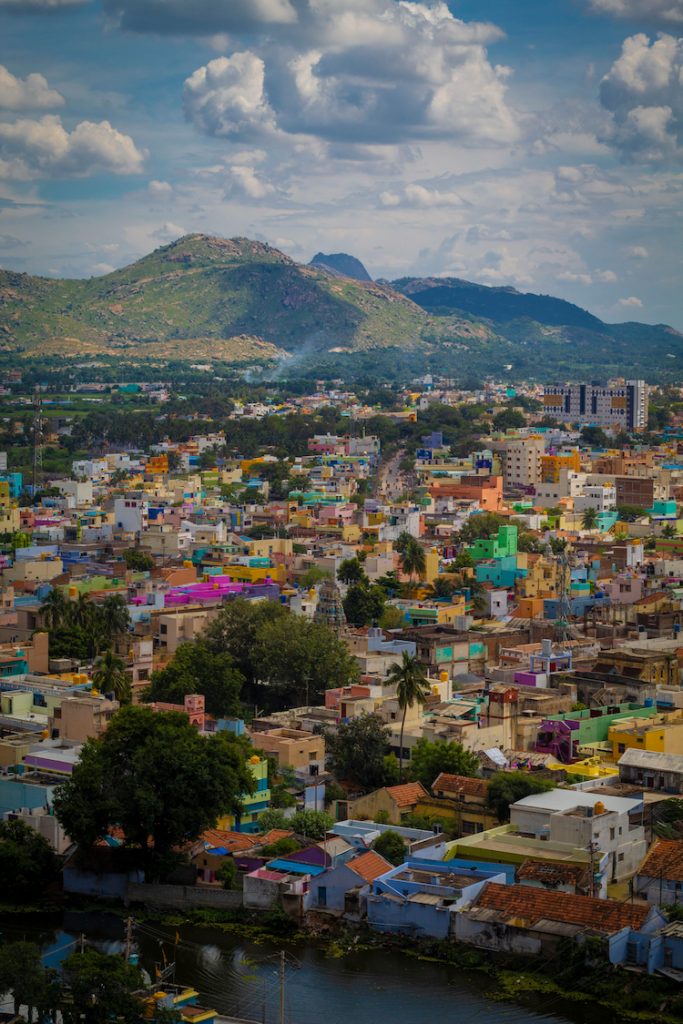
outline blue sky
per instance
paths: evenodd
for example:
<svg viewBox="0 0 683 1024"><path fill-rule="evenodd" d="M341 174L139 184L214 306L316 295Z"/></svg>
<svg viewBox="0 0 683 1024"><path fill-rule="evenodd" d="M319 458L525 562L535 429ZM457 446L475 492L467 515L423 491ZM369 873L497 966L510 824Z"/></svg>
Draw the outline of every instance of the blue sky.
<svg viewBox="0 0 683 1024"><path fill-rule="evenodd" d="M0 0L0 267L50 276L92 276L108 272L189 231L264 239L304 263L316 252L349 252L362 260L373 277L448 276L561 296L611 322L633 320L683 326L683 0L474 0L422 3L405 0Z"/></svg>

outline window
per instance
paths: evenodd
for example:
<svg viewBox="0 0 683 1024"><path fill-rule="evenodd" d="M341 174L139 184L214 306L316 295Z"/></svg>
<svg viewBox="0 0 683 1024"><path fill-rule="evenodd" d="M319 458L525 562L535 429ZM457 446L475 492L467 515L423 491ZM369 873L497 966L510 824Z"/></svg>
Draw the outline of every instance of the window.
<svg viewBox="0 0 683 1024"><path fill-rule="evenodd" d="M467 821L463 820L462 825L462 831L464 835L468 835L475 834L476 830L476 823L472 821Z"/></svg>
<svg viewBox="0 0 683 1024"><path fill-rule="evenodd" d="M168 628L166 624L161 624L160 629L160 633L163 634L167 634Z"/></svg>
<svg viewBox="0 0 683 1024"><path fill-rule="evenodd" d="M623 830L621 826L620 826L618 830L618 833L621 837Z"/></svg>
<svg viewBox="0 0 683 1024"><path fill-rule="evenodd" d="M618 746L618 751L621 755L622 754L624 753L626 748L625 743L619 743Z"/></svg>
<svg viewBox="0 0 683 1024"><path fill-rule="evenodd" d="M318 905L323 906L327 906L327 894L326 887L322 886L318 886Z"/></svg>
<svg viewBox="0 0 683 1024"><path fill-rule="evenodd" d="M612 827L610 829L610 840L614 840L615 838L615 829L616 828Z"/></svg>
<svg viewBox="0 0 683 1024"><path fill-rule="evenodd" d="M624 853L619 853L618 856L618 861L621 862L624 860Z"/></svg>

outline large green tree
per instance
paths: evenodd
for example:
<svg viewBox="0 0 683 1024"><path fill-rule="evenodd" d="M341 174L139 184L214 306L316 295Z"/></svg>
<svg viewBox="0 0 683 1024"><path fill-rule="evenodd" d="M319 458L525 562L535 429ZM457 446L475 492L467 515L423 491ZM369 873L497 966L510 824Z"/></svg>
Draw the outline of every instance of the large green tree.
<svg viewBox="0 0 683 1024"><path fill-rule="evenodd" d="M268 686L260 698L271 707L279 708L321 703L327 688L347 686L359 679L359 666L346 647L325 625L290 612L286 617L264 622L258 630L252 656L256 676Z"/></svg>
<svg viewBox="0 0 683 1024"><path fill-rule="evenodd" d="M62 1012L64 1024L109 1024L114 1020L128 1024L137 1024L145 1015L145 1007L141 994L145 988L143 973L139 966L127 963L121 954L106 955L89 948L80 953L72 953L62 962L62 970L68 989L70 998L64 1001Z"/></svg>
<svg viewBox="0 0 683 1024"><path fill-rule="evenodd" d="M255 658L258 648L258 637L261 630L268 623L284 620L288 614L286 608L278 602L262 601L254 603L239 599L225 604L214 620L205 631L205 636L214 646L217 651L229 654L233 660L234 667L245 677L244 699L264 705L267 700L261 692Z"/></svg>
<svg viewBox="0 0 683 1024"><path fill-rule="evenodd" d="M335 733L326 735L326 751L331 769L339 781L344 782L348 781L360 786L369 791L379 788L385 784L386 778L385 758L388 754L391 731L376 714L369 714L339 725Z"/></svg>
<svg viewBox="0 0 683 1024"><path fill-rule="evenodd" d="M419 781L428 791L441 772L454 775L472 777L476 776L480 764L471 752L465 751L461 744L454 742L432 742L421 736L411 753L410 775L411 781Z"/></svg>
<svg viewBox="0 0 683 1024"><path fill-rule="evenodd" d="M101 693L113 692L115 699L123 703L129 703L132 698L132 692L131 681L126 673L124 660L114 654L112 650L107 650L104 654L95 664L95 670L93 674L93 683Z"/></svg>
<svg viewBox="0 0 683 1024"><path fill-rule="evenodd" d="M185 695L204 694L206 711L214 717L221 718L241 715L240 696L245 677L234 667L233 660L228 653L220 652L209 640L201 639L180 645L168 666L152 673L149 686L143 691L142 698L143 703L163 702L183 705Z"/></svg>
<svg viewBox="0 0 683 1024"><path fill-rule="evenodd" d="M44 891L45 886L56 880L58 873L58 860L46 838L39 833L24 821L19 818L13 821L0 821L0 876L3 880L2 886L3 900L14 902L29 902Z"/></svg>
<svg viewBox="0 0 683 1024"><path fill-rule="evenodd" d="M242 746L231 733L221 732L208 738L201 736L183 712L155 712L143 706L126 706L116 713L103 737L86 741L72 776L55 790L53 804L63 828L85 852L115 824L122 829L132 860L153 876L163 875L178 862L177 848L189 841L195 841L205 829L214 826L219 815L242 812L241 794L253 792L254 782L245 760Z"/></svg>
<svg viewBox="0 0 683 1024"><path fill-rule="evenodd" d="M381 587L368 585L367 577L350 586L343 600L343 607L348 624L359 627L369 625L374 621L379 621L385 612L386 593Z"/></svg>
<svg viewBox="0 0 683 1024"><path fill-rule="evenodd" d="M408 596L410 596L412 589L413 578L416 574L419 578L423 578L426 570L426 556L423 548L416 539L411 537L410 541L400 555L400 563L402 572L408 576Z"/></svg>
<svg viewBox="0 0 683 1024"><path fill-rule="evenodd" d="M537 778L531 773L518 771L515 772L498 772L489 783L486 798L487 805L495 814L499 822L504 823L509 820L509 808L512 803L531 795L548 791L556 787L552 780Z"/></svg>
<svg viewBox="0 0 683 1024"><path fill-rule="evenodd" d="M28 1021L33 1021L33 1010L38 1009L38 1019L42 1020L57 1009L61 1002L61 987L56 980L56 971L43 969L39 947L32 942L20 941L2 945L0 959L0 993L11 993L15 1014L18 1014L22 1004L28 1008Z"/></svg>

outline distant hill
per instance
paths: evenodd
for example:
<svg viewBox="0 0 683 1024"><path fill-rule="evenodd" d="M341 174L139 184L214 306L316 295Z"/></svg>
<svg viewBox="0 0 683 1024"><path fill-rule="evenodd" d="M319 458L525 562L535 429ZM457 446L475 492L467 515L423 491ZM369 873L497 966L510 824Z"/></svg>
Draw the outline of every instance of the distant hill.
<svg viewBox="0 0 683 1024"><path fill-rule="evenodd" d="M314 256L309 265L325 270L336 276L341 276L368 282L372 280L362 262L355 257L343 253L326 255L319 253Z"/></svg>
<svg viewBox="0 0 683 1024"><path fill-rule="evenodd" d="M158 249L129 266L90 280L55 280L0 270L0 362L4 368L28 358L66 360L103 355L127 362L217 362L235 365L277 366L283 375L308 371L319 376L366 375L405 380L424 372L446 372L456 378L509 374L512 379L585 379L623 374L657 380L683 356L683 336L667 325L608 324L564 300L478 285L456 279L405 279L395 282L371 282L360 262L349 256L317 254L312 265L301 265L272 247L246 238L227 239L194 233ZM318 257L339 262L332 268L316 264Z"/></svg>
<svg viewBox="0 0 683 1024"><path fill-rule="evenodd" d="M553 326L570 326L600 329L603 325L602 321L580 307L561 299L550 296L522 293L511 287L495 287L477 284L456 278L404 278L390 282L393 288L409 297L425 309L462 311L502 323L525 316L537 322Z"/></svg>

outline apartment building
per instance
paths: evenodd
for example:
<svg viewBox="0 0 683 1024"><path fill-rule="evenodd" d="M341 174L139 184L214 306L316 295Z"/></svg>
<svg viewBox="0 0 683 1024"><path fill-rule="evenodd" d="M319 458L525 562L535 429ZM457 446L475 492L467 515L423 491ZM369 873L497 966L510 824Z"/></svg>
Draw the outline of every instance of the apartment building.
<svg viewBox="0 0 683 1024"><path fill-rule="evenodd" d="M568 385L563 386L558 384L545 387L543 401L544 411L560 419L605 427L622 427L627 431L643 430L647 425L648 403L648 387L644 380L632 380L620 385L610 385L605 381L595 381L590 384Z"/></svg>
<svg viewBox="0 0 683 1024"><path fill-rule="evenodd" d="M504 482L506 487L527 487L536 485L541 479L542 458L545 452L545 440L539 436L531 436L526 438L511 439L505 443Z"/></svg>

